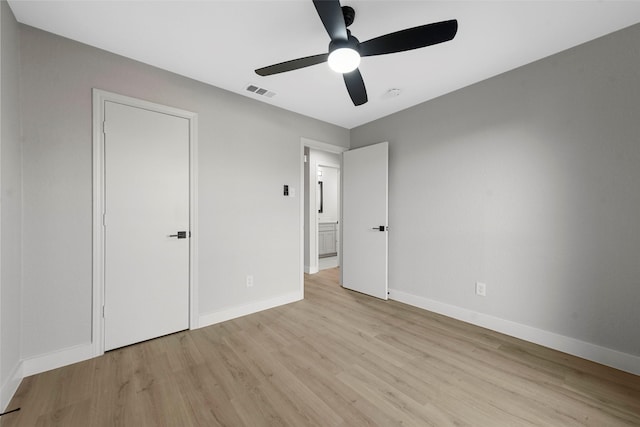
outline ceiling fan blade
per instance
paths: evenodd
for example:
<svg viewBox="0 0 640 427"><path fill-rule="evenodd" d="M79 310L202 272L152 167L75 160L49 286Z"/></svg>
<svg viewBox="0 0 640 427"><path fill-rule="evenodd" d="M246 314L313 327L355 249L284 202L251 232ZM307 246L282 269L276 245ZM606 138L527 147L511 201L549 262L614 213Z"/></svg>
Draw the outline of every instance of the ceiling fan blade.
<svg viewBox="0 0 640 427"><path fill-rule="evenodd" d="M327 61L328 55L325 53L296 59L272 65L255 70L256 73L261 76L267 76L303 68L322 63Z"/></svg>
<svg viewBox="0 0 640 427"><path fill-rule="evenodd" d="M448 41L454 38L457 32L458 26L457 20L444 21L411 28L388 34L359 43L360 56L370 56L386 54L405 51L424 47Z"/></svg>
<svg viewBox="0 0 640 427"><path fill-rule="evenodd" d="M314 5L323 24L332 41L337 40L347 40L348 38L346 26L344 17L340 3L338 0L313 0Z"/></svg>
<svg viewBox="0 0 640 427"><path fill-rule="evenodd" d="M348 73L344 73L343 76L347 89L352 100L355 106L358 106L364 104L368 101L367 93L363 79L359 69L355 69L354 71Z"/></svg>

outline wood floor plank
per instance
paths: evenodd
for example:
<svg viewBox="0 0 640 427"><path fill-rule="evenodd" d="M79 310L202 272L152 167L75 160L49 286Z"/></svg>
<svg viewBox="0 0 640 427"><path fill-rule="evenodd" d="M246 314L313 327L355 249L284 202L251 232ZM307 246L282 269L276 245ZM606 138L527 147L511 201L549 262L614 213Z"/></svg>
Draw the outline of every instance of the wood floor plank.
<svg viewBox="0 0 640 427"><path fill-rule="evenodd" d="M109 352L102 357L25 378L8 408L23 408L0 419L0 427L41 426L99 427L114 426L154 427L159 426L490 426L640 426L640 377L393 301L383 301L341 288L338 284L339 269L332 269L305 276L305 300L193 331L186 331Z"/></svg>
<svg viewBox="0 0 640 427"><path fill-rule="evenodd" d="M303 357L309 353L291 351L279 353L278 357L282 358L290 369L318 396L344 418L343 426L365 426L380 425L384 420L384 425L393 425L393 420L387 418L385 414L372 404L368 402L358 402L359 396L354 390L336 380L335 376L318 364L311 358Z"/></svg>

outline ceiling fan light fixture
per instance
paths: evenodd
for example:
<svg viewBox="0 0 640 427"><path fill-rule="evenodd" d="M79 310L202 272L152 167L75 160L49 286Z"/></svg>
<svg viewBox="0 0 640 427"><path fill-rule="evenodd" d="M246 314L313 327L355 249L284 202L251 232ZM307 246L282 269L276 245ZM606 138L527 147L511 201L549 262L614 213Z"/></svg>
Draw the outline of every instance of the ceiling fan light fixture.
<svg viewBox="0 0 640 427"><path fill-rule="evenodd" d="M263 76L267 76L308 67L327 62L330 68L337 73L341 73L350 97L354 106L359 106L368 102L367 93L363 78L358 68L361 58L413 50L445 42L454 39L458 29L458 22L454 19L408 28L379 36L360 43L348 28L353 23L355 16L354 8L347 6L341 6L340 0L313 0L313 4L324 27L330 39L328 53L303 57L275 64L255 70L256 74ZM386 96L388 98L398 96L400 91L391 90Z"/></svg>
<svg viewBox="0 0 640 427"><path fill-rule="evenodd" d="M332 50L328 57L328 65L334 72L345 74L354 71L360 64L361 57L357 50L350 47L344 47Z"/></svg>

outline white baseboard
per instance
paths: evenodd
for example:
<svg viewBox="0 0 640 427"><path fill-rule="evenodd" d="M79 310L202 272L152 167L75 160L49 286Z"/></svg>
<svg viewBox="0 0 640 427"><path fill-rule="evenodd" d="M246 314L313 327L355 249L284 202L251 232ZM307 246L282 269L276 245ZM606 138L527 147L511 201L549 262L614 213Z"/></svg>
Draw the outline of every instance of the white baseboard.
<svg viewBox="0 0 640 427"><path fill-rule="evenodd" d="M242 305L206 314L200 316L199 321L199 327L204 327L222 322L254 313L279 306L302 300L304 296L302 291L294 291L296 292L289 293L273 298Z"/></svg>
<svg viewBox="0 0 640 427"><path fill-rule="evenodd" d="M79 345L45 354L24 359L22 363L22 374L25 377L82 361L95 357L94 348L92 343Z"/></svg>
<svg viewBox="0 0 640 427"><path fill-rule="evenodd" d="M9 404L14 395L18 388L24 376L23 375L22 362L19 362L14 368L11 372L7 379L2 385L0 391L0 412L4 412Z"/></svg>
<svg viewBox="0 0 640 427"><path fill-rule="evenodd" d="M495 331L576 356L640 376L640 356L624 353L604 347L540 329L459 307L400 291L389 289L389 298L404 303Z"/></svg>
<svg viewBox="0 0 640 427"><path fill-rule="evenodd" d="M68 348L42 355L31 357L22 361L21 370L22 377L21 378L75 363L90 359L96 356L94 345L92 343L88 343ZM198 327L203 327L271 308L297 301L304 299L302 290L283 295L270 299L239 306L199 316L199 323Z"/></svg>

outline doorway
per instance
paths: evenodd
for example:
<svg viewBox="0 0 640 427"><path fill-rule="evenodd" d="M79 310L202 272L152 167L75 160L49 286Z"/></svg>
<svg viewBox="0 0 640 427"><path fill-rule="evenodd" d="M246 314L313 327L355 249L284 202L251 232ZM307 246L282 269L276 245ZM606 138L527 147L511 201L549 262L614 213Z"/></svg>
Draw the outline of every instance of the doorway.
<svg viewBox="0 0 640 427"><path fill-rule="evenodd" d="M340 168L339 163L331 164L325 161L321 162L316 162L315 173L317 182L316 189L316 200L315 207L309 207L316 210L317 216L317 222L318 270L339 267L339 259L338 254L340 246Z"/></svg>
<svg viewBox="0 0 640 427"><path fill-rule="evenodd" d="M301 176L301 180L304 196L301 201L301 211L303 218L303 231L301 241L303 261L303 272L309 274L316 274L321 268L330 268L338 266L341 260L340 223L342 213L341 204L341 178L340 171L342 154L347 148L337 146L305 138L301 138L301 145ZM321 251L326 257L320 257Z"/></svg>
<svg viewBox="0 0 640 427"><path fill-rule="evenodd" d="M317 172L310 161L311 150L324 151L338 155L340 159L340 219L338 253L340 283L343 287L383 299L388 299L388 143L384 142L350 150L328 144L302 138L300 155L303 159L301 170L301 183L304 195L301 199L301 212L303 219L301 238L301 257L303 261L301 276L301 289L304 290L304 273L314 274L319 271L318 265L312 265L317 256L316 223L314 207L310 207L316 196L315 185L309 185L317 180Z"/></svg>
<svg viewBox="0 0 640 427"><path fill-rule="evenodd" d="M304 162L304 210L305 222L304 245L304 272L310 274L316 274L321 268L333 268L339 265L340 256L339 229L341 213L340 204L340 172L341 154L312 147L304 147Z"/></svg>
<svg viewBox="0 0 640 427"><path fill-rule="evenodd" d="M93 341L95 354L181 330L197 327L197 303L195 238L197 234L195 162L196 142L196 114L94 89L94 285Z"/></svg>

